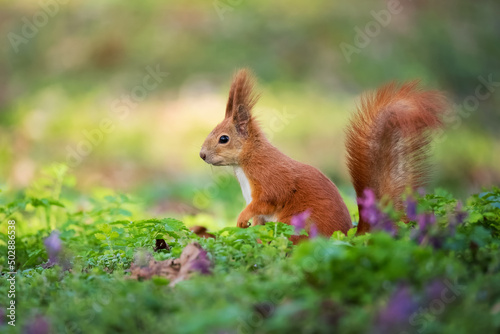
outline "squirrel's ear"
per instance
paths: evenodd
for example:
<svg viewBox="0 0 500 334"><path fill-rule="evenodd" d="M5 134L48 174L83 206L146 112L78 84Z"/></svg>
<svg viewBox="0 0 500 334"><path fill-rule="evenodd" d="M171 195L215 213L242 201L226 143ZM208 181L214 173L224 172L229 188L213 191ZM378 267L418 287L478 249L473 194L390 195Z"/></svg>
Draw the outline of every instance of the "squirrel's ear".
<svg viewBox="0 0 500 334"><path fill-rule="evenodd" d="M233 114L233 123L235 126L238 133L244 137L248 137L248 125L251 119L251 115L249 111L245 106L240 104L241 105L238 105L234 113Z"/></svg>
<svg viewBox="0 0 500 334"><path fill-rule="evenodd" d="M233 79L229 93L229 96L226 108L226 112L225 117L227 118L231 117L235 118L237 113L239 112L241 108L245 109L248 114L250 115L251 110L257 101L259 97L253 93L254 79L250 71L246 69L240 69L236 74Z"/></svg>
<svg viewBox="0 0 500 334"><path fill-rule="evenodd" d="M234 93L233 88L234 82L233 85L231 87L229 94L229 96L226 108L225 118L228 118L232 116L233 115L233 111Z"/></svg>

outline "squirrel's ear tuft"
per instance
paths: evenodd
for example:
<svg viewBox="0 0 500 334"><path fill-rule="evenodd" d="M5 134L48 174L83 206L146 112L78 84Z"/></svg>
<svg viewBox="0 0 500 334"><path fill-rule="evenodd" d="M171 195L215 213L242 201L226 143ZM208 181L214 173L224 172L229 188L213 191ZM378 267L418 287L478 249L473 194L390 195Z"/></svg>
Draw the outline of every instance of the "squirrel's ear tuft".
<svg viewBox="0 0 500 334"><path fill-rule="evenodd" d="M255 80L249 69L240 69L235 75L232 82L229 94L225 117L233 117L235 120L236 114L242 110L246 110L249 114L256 103L259 97L253 92L253 88Z"/></svg>

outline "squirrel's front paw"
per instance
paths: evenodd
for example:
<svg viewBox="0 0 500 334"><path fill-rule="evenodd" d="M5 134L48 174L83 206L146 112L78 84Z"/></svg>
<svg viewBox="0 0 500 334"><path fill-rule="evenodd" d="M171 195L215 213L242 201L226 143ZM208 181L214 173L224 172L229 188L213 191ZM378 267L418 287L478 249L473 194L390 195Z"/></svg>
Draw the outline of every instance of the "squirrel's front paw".
<svg viewBox="0 0 500 334"><path fill-rule="evenodd" d="M237 226L237 227L244 228L248 228L249 226L249 222L247 221L238 221Z"/></svg>

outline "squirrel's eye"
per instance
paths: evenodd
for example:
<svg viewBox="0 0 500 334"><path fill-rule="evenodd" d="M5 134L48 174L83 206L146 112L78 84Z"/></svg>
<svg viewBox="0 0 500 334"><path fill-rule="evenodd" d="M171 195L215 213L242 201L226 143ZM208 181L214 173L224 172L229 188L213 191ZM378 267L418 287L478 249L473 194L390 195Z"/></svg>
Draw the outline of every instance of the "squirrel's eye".
<svg viewBox="0 0 500 334"><path fill-rule="evenodd" d="M225 135L222 135L219 139L219 143L225 144L226 143L229 141L229 136Z"/></svg>

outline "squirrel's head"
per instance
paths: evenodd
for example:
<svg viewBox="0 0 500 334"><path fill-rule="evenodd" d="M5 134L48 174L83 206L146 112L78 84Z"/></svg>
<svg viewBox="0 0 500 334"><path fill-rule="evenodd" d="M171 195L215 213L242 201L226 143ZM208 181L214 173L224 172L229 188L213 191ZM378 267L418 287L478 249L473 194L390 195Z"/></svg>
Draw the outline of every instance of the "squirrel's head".
<svg viewBox="0 0 500 334"><path fill-rule="evenodd" d="M238 71L233 80L231 86L224 120L213 129L206 139L202 146L200 153L200 157L207 163L218 166L239 165L240 160L240 156L245 146L258 132L258 128L251 114L251 111L259 97L252 92L254 79L248 70L243 69Z"/></svg>

